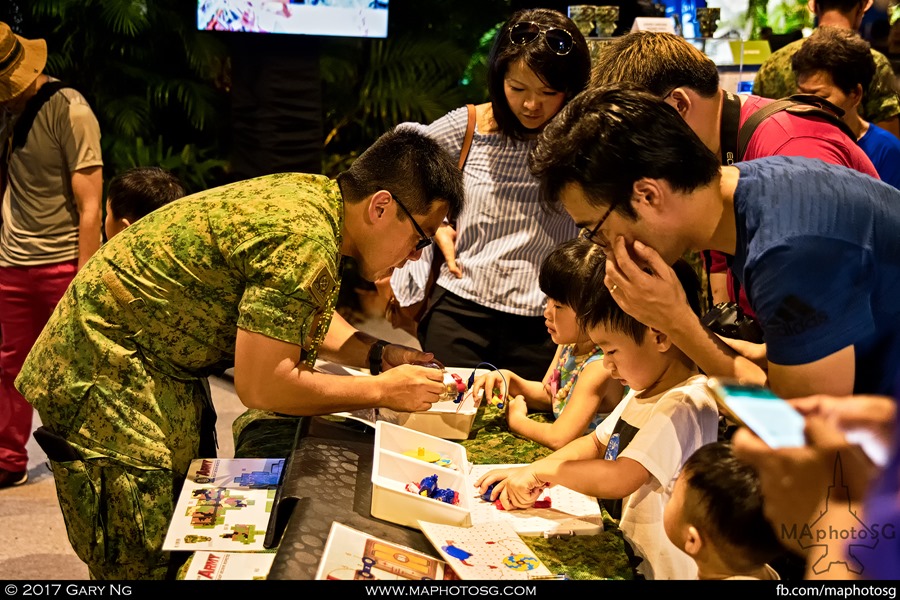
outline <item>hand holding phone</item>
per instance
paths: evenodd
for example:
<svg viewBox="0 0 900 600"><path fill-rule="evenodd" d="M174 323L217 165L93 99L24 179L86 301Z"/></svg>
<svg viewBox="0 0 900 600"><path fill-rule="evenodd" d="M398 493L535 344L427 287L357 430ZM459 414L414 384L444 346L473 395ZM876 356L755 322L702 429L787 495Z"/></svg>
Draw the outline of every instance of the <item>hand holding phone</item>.
<svg viewBox="0 0 900 600"><path fill-rule="evenodd" d="M775 395L769 388L755 384L747 384L731 379L710 377L706 384L715 398L721 412L736 423L749 429L772 448L799 447L804 446L806 442L804 433L805 417L789 403ZM875 465L881 467L886 464L889 456L888 448L871 430L861 428L841 429L848 443L858 445ZM852 397L844 401L853 402Z"/></svg>
<svg viewBox="0 0 900 600"><path fill-rule="evenodd" d="M732 379L712 377L708 379L706 385L713 395L721 412L737 424L745 426L772 448L796 447L805 446L804 425L804 417L796 409L765 386L744 383Z"/></svg>

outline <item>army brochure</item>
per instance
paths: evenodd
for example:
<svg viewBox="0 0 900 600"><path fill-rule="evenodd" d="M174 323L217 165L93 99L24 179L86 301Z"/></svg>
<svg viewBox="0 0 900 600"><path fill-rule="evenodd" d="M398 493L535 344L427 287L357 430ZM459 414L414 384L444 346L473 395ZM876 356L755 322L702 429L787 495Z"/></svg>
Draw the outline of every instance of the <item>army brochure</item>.
<svg viewBox="0 0 900 600"><path fill-rule="evenodd" d="M164 551L263 551L266 531L268 526L278 485L286 459L249 459L195 459L191 464L174 512L163 546Z"/></svg>

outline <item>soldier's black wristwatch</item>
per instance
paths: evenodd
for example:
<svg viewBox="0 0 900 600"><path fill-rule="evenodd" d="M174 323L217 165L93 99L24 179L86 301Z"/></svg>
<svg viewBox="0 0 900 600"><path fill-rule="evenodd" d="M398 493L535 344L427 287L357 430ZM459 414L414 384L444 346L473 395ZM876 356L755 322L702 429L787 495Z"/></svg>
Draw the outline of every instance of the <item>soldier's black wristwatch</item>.
<svg viewBox="0 0 900 600"><path fill-rule="evenodd" d="M373 375L377 375L382 372L383 360L383 353L384 347L390 344L390 342L383 340L377 340L370 348L368 355L368 362L370 373Z"/></svg>

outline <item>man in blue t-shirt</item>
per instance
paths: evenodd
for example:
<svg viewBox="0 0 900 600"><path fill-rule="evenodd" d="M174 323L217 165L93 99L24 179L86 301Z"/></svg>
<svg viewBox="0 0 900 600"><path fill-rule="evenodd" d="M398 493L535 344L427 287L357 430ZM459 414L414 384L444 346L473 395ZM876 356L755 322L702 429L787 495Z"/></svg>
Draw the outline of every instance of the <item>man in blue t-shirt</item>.
<svg viewBox="0 0 900 600"><path fill-rule="evenodd" d="M606 284L621 307L636 319L666 335L708 374L768 383L783 398L821 393L887 392L892 374L882 363L881 337L900 325L900 191L871 177L843 167L800 157L770 157L723 167L674 110L662 100L627 84L587 90L572 101L540 135L529 164L553 203L560 202L588 238L608 249ZM687 307L677 279L669 265L690 250L714 249L735 257L731 267L742 284L764 330L766 345L741 355L709 331Z"/></svg>

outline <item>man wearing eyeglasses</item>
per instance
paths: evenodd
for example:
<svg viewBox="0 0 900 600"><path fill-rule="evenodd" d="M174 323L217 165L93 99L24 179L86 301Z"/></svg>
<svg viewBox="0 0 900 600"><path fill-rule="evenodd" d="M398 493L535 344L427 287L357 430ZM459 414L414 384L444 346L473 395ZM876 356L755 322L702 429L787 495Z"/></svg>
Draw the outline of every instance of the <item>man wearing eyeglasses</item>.
<svg viewBox="0 0 900 600"><path fill-rule="evenodd" d="M542 133L528 163L554 205L561 204L579 226L608 251L606 284L622 309L643 324L663 332L710 376L734 377L768 384L779 396L790 398L815 394L888 393L900 361L880 346L887 335L900 327L900 191L883 182L844 167L802 157L768 157L724 167L666 101L631 85L619 84L590 89L577 96ZM703 325L689 307L670 265L689 250L716 249L735 257L731 267L746 290L764 331L767 355L761 359L763 369L737 354Z"/></svg>
<svg viewBox="0 0 900 600"><path fill-rule="evenodd" d="M174 504L174 482L183 480L191 459L215 457L214 416L206 376L233 365L235 391L246 407L294 415L317 415L381 406L398 411L426 411L444 390L442 371L420 365L434 355L380 341L355 329L334 312L343 256L355 258L362 276L373 281L409 260L416 260L444 219L457 214L463 206L462 180L455 160L432 139L415 132L394 130L383 135L335 180L319 175L283 173L241 181L185 197L146 216L106 243L73 281L27 359L16 386L39 413L44 427L39 439L50 459L72 546L96 579L165 578L175 564L160 550ZM316 357L371 370L376 378L344 377L315 371Z"/></svg>
<svg viewBox="0 0 900 600"><path fill-rule="evenodd" d="M718 71L713 61L683 38L665 32L633 32L611 41L595 63L592 74L592 85L596 86L625 81L640 85L672 105L709 149L718 155L722 165L735 163L739 131L750 118L771 103L769 99L751 95L737 95L720 88ZM877 178L878 174L870 159L855 141L833 124L817 116L808 116L780 111L761 121L749 139L743 161L768 156L803 156L849 167ZM727 272L727 258L719 253L710 253L710 284L713 302L737 301L747 314L754 314L743 290L736 292Z"/></svg>

